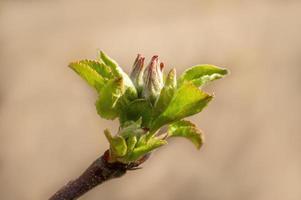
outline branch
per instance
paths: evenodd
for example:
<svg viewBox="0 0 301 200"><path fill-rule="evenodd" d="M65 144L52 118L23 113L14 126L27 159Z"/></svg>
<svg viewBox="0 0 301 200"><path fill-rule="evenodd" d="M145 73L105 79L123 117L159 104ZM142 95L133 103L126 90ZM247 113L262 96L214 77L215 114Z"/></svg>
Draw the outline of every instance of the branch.
<svg viewBox="0 0 301 200"><path fill-rule="evenodd" d="M118 178L124 175L127 170L131 170L138 169L137 167L145 161L149 157L148 155L144 157L138 161L134 163L128 164L118 163L120 162L110 163L108 162L109 156L109 151L107 150L102 156L97 159L76 179L70 182L64 186L53 195L49 200L74 200L78 198L96 186L106 181L114 178Z"/></svg>

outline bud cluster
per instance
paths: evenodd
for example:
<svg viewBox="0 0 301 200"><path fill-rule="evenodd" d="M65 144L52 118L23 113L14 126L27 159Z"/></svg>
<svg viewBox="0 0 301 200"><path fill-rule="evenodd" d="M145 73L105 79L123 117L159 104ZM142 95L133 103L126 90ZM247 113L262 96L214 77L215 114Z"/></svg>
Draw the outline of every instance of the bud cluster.
<svg viewBox="0 0 301 200"><path fill-rule="evenodd" d="M144 64L145 58L139 54L138 55L133 65L133 68L130 76L138 92L139 96L143 98L148 99L152 102L155 102L156 100L159 96L162 89L164 85L163 80L163 73L164 63L160 62L157 55L153 56L150 62L147 66L148 67L144 67Z"/></svg>

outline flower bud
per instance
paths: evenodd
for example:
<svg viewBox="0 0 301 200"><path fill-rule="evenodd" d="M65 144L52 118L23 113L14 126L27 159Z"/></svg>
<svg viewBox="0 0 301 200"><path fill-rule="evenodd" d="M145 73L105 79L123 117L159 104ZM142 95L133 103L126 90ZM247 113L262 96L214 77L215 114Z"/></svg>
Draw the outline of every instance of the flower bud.
<svg viewBox="0 0 301 200"><path fill-rule="evenodd" d="M138 92L138 94L141 93L141 92L143 88L143 82L144 64L144 59L146 59L139 54L138 54L133 65L131 75L130 73L130 77L136 88Z"/></svg>
<svg viewBox="0 0 301 200"><path fill-rule="evenodd" d="M163 70L164 64L162 63L159 64L158 56L153 56L150 62L144 72L143 78L144 82L144 86L142 94L143 97L150 100L153 104L159 96L162 88L163 88L164 85L163 80Z"/></svg>

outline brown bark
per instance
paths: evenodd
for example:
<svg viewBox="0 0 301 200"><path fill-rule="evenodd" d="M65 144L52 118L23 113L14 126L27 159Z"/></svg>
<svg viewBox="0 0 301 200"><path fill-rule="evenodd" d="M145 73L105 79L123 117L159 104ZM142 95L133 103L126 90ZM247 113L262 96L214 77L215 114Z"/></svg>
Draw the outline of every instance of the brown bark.
<svg viewBox="0 0 301 200"><path fill-rule="evenodd" d="M149 157L147 156L139 160L138 162L129 164L125 164L117 162L111 163L108 162L109 155L109 151L106 151L103 155L96 160L85 170L83 174L76 179L71 181L55 193L49 200L73 200L78 198L96 186L104 182L105 181L123 176L127 170L132 170L137 169L137 167Z"/></svg>

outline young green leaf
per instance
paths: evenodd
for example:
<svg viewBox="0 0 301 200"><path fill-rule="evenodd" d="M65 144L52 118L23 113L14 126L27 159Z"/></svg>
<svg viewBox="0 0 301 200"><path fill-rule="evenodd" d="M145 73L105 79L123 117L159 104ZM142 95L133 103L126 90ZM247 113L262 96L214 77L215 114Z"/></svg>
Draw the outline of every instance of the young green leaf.
<svg viewBox="0 0 301 200"><path fill-rule="evenodd" d="M168 130L168 137L182 137L186 138L192 142L196 147L199 150L203 143L203 137L201 132L194 124L190 122L185 120L180 120L182 121L178 121L169 125Z"/></svg>
<svg viewBox="0 0 301 200"><path fill-rule="evenodd" d="M100 51L99 54L100 58L105 64L106 65L111 68L112 72L115 76L116 77L122 77L123 79L127 98L131 99L132 100L136 98L137 98L137 91L133 83L129 77L122 69L115 60L114 60L107 55L102 51Z"/></svg>
<svg viewBox="0 0 301 200"><path fill-rule="evenodd" d="M118 133L120 135L124 138L126 139L130 137L131 136L139 136L145 133L145 130L141 128L142 120L142 118L141 118L137 121L126 121L120 129Z"/></svg>
<svg viewBox="0 0 301 200"><path fill-rule="evenodd" d="M121 123L128 121L136 121L141 118L142 118L142 126L145 127L149 127L149 124L151 120L152 114L152 106L150 102L148 100L144 99L137 99L133 101L127 106L122 110L122 114L120 118Z"/></svg>
<svg viewBox="0 0 301 200"><path fill-rule="evenodd" d="M138 139L136 146L139 147L145 145L146 145L147 141L147 134L145 134L140 137Z"/></svg>
<svg viewBox="0 0 301 200"><path fill-rule="evenodd" d="M129 155L134 149L137 142L137 137L133 135L134 136L131 136L126 140L127 144L127 155Z"/></svg>
<svg viewBox="0 0 301 200"><path fill-rule="evenodd" d="M110 67L107 66L103 63L96 60L84 60L80 61L80 62L87 65L91 68L93 69L100 75L104 78L106 79L110 79L114 78L113 74Z"/></svg>
<svg viewBox="0 0 301 200"><path fill-rule="evenodd" d="M110 144L110 148L112 152L115 157L121 157L125 155L126 155L127 151L127 146L126 142L123 137L119 136L120 135L112 136L109 130L107 129L105 129L104 132L105 135Z"/></svg>
<svg viewBox="0 0 301 200"><path fill-rule="evenodd" d="M152 134L158 129L162 126L169 123L174 122L181 119L195 114L201 111L208 103L208 102L214 97L202 91L193 84L188 82L184 84L175 92L174 96L165 111L154 120L152 124Z"/></svg>
<svg viewBox="0 0 301 200"><path fill-rule="evenodd" d="M128 160L130 161L134 161L140 158L148 153L149 153L155 149L161 147L163 145L167 144L167 141L155 138L155 137L148 139L147 143L136 147L129 156Z"/></svg>
<svg viewBox="0 0 301 200"><path fill-rule="evenodd" d="M117 105L117 103L119 99L124 93L124 89L123 80L122 78L117 78L119 79L115 79L109 80L107 84L100 90L100 94L98 99L96 103L96 108L99 115L104 118L109 119L115 119L119 114L119 109Z"/></svg>
<svg viewBox="0 0 301 200"><path fill-rule="evenodd" d="M184 72L180 77L178 81L178 85L180 86L185 83L190 81L194 83L197 87L199 87L210 81L211 81L222 78L222 77L228 73L227 69L222 68L212 65L206 64L202 64L204 65L197 65L190 68L184 71Z"/></svg>
<svg viewBox="0 0 301 200"><path fill-rule="evenodd" d="M84 79L88 82L87 83L93 87L98 91L104 86L105 82L104 78L90 65L85 61L80 61L78 62L73 62L69 64L69 67L72 69Z"/></svg>
<svg viewBox="0 0 301 200"><path fill-rule="evenodd" d="M123 72L123 71L119 66L117 62L111 58L106 54L104 53L106 52L100 51L99 52L99 56L102 62L103 60L104 64L111 68L112 71L114 75L119 76L121 76L121 72Z"/></svg>
<svg viewBox="0 0 301 200"><path fill-rule="evenodd" d="M166 109L172 98L173 97L176 90L177 85L176 78L176 70L174 69L172 69L168 74L166 78L164 86L157 101L155 105L154 112L154 117L158 116L161 113Z"/></svg>

